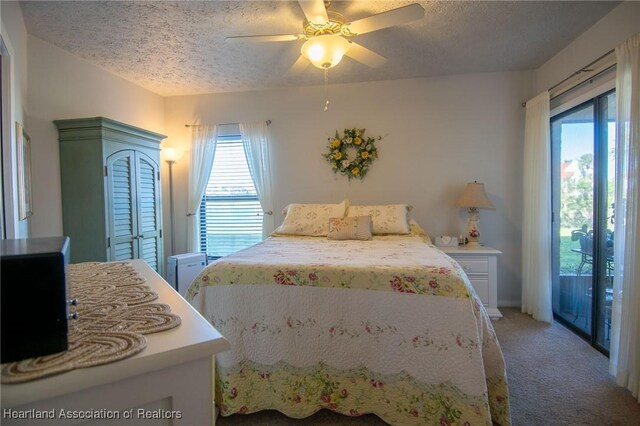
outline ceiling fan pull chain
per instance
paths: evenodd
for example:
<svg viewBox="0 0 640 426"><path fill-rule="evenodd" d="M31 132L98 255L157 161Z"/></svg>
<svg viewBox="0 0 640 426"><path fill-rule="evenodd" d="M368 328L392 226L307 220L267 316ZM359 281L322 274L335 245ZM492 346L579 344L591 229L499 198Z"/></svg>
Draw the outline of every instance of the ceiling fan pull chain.
<svg viewBox="0 0 640 426"><path fill-rule="evenodd" d="M329 79L328 75L329 69L328 67L325 67L324 72L324 83L325 105L323 110L325 113L328 109L329 102L328 95L328 87Z"/></svg>

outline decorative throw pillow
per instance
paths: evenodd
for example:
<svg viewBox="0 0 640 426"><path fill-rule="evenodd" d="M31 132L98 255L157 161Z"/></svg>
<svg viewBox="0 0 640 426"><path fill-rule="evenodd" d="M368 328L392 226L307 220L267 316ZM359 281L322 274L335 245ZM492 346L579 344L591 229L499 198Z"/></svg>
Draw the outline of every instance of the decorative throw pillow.
<svg viewBox="0 0 640 426"><path fill-rule="evenodd" d="M348 217L363 216L367 215L372 217L373 231L373 235L382 234L406 234L410 233L410 229L408 219L408 212L413 208L406 204L391 204L387 205L372 205L350 206L348 212Z"/></svg>
<svg viewBox="0 0 640 426"><path fill-rule="evenodd" d="M274 231L273 235L292 235L315 236L327 236L329 229L329 219L333 217L344 217L346 212L348 201L345 200L338 204L289 204L283 211L286 215L282 224L279 228Z"/></svg>
<svg viewBox="0 0 640 426"><path fill-rule="evenodd" d="M372 236L372 223L371 216L358 216L354 217L338 217L329 219L329 226L328 239L337 240L369 240Z"/></svg>

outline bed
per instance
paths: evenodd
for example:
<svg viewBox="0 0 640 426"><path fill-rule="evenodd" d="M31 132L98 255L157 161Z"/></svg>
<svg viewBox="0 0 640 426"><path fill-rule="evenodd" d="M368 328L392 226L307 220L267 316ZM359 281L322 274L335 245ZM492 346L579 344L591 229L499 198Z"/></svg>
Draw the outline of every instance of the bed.
<svg viewBox="0 0 640 426"><path fill-rule="evenodd" d="M218 260L203 270L188 289L187 300L230 341L232 350L216 356L216 404L224 416L274 409L294 418L304 418L323 408L351 416L372 413L393 425L429 424L448 425L510 424L509 399L504 359L489 317L459 265L435 247L417 224L413 223L406 234L374 235L369 239L332 240L325 236L285 235L273 236L254 246Z"/></svg>

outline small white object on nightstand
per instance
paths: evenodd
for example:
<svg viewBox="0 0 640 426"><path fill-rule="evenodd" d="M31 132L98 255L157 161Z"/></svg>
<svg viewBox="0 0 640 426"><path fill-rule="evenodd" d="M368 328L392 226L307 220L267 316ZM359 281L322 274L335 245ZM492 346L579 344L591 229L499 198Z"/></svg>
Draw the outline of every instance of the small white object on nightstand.
<svg viewBox="0 0 640 426"><path fill-rule="evenodd" d="M441 247L457 247L459 244L459 239L458 237L446 236L436 236L434 242L436 246Z"/></svg>
<svg viewBox="0 0 640 426"><path fill-rule="evenodd" d="M458 247L440 247L441 250L458 262L467 275L476 292L483 303L487 312L492 319L500 319L502 315L497 307L497 256L503 252L487 246L460 246Z"/></svg>

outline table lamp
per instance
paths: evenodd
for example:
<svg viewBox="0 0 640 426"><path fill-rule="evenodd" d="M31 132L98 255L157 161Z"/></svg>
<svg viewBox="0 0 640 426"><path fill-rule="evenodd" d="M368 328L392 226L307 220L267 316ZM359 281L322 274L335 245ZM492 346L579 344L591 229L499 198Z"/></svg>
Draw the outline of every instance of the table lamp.
<svg viewBox="0 0 640 426"><path fill-rule="evenodd" d="M487 196L484 188L484 184L476 181L472 183L467 183L466 187L463 193L457 200L455 205L458 207L468 208L469 215L465 237L467 238L468 244L470 247L479 246L480 233L478 225L479 220L478 219L479 209L488 209L495 210L495 208L490 201Z"/></svg>

